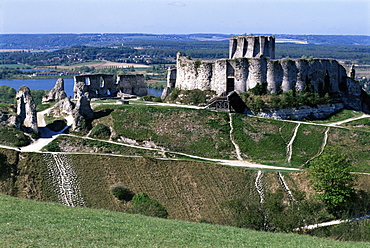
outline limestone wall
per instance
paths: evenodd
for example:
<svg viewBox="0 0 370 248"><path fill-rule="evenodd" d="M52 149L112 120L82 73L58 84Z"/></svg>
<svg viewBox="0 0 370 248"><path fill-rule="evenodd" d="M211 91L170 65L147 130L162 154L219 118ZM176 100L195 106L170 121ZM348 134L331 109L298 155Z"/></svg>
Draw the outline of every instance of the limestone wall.
<svg viewBox="0 0 370 248"><path fill-rule="evenodd" d="M167 75L167 87L172 88L176 87L175 86L177 74L177 69L175 68L168 68Z"/></svg>
<svg viewBox="0 0 370 248"><path fill-rule="evenodd" d="M245 35L243 36L239 36L230 38L229 51L229 59L240 58L265 58L270 57L268 58L275 59L275 39L273 36L259 35Z"/></svg>
<svg viewBox="0 0 370 248"><path fill-rule="evenodd" d="M316 107L304 106L291 108L279 109L266 109L265 111L257 113L257 116L266 117L280 120L284 120L288 119L293 120L306 120L325 119L336 113L345 107L342 103L336 103L338 104L333 104L319 105Z"/></svg>
<svg viewBox="0 0 370 248"><path fill-rule="evenodd" d="M335 60L331 59L282 59L278 60L274 59L275 55L275 39L271 36L244 36L234 37L230 39L229 53L229 59L221 59L214 61L201 61L182 56L178 52L176 74L169 75L167 87L185 90L201 89L199 90L213 90L219 95L228 93L233 91L242 92L248 91L263 82L267 82L267 86L270 93L293 90L302 91L308 88L323 95L329 93L342 100L347 108L362 110L360 98L362 94L360 86L353 80L355 73L353 66L344 67Z"/></svg>
<svg viewBox="0 0 370 248"><path fill-rule="evenodd" d="M16 95L17 105L17 122L16 124L17 128L21 129L25 129L26 132L32 131L36 133L38 133L37 117L36 106L33 99L31 95L31 92L29 88L25 86L22 86L18 91Z"/></svg>
<svg viewBox="0 0 370 248"><path fill-rule="evenodd" d="M117 94L117 87L115 83L113 74L83 74L85 75L74 76L74 98L77 99L85 93L87 92L89 98L95 98L108 97Z"/></svg>
<svg viewBox="0 0 370 248"><path fill-rule="evenodd" d="M347 71L336 60L326 59L310 59L312 60L298 59L293 60L287 59L278 60L264 59L258 59L254 58L250 59L243 58L239 59L223 59L212 62L194 60L188 57L184 57L180 55L178 59L177 66L176 88L187 90L197 89L206 90L214 90L219 94L227 91L227 82L231 77L234 81L234 88L239 92L243 92L248 90L263 82L268 82L268 89L271 93L275 93L281 90L286 91L294 89L301 91L310 83L316 92L330 92L335 93L339 92L339 85L344 82L347 77Z"/></svg>
<svg viewBox="0 0 370 248"><path fill-rule="evenodd" d="M119 93L129 94L133 95L142 96L147 95L147 89L144 80L144 75L142 74L138 74L134 75L118 75L116 84L118 85L118 89Z"/></svg>
<svg viewBox="0 0 370 248"><path fill-rule="evenodd" d="M142 74L130 75L118 75L116 81L113 74L83 74L85 75L74 76L74 98L77 99L84 95L87 95L89 99L94 98L116 97L119 93L124 94L132 94L140 96L143 96L147 94L146 86L144 81L144 77Z"/></svg>

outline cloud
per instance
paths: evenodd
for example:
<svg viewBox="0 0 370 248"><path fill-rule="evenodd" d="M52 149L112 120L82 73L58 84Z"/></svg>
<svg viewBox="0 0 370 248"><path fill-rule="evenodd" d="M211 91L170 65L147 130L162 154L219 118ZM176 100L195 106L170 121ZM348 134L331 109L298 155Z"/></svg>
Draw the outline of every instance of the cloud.
<svg viewBox="0 0 370 248"><path fill-rule="evenodd" d="M168 5L173 6L177 6L181 7L185 6L185 3L179 2L170 2L172 3L168 3Z"/></svg>

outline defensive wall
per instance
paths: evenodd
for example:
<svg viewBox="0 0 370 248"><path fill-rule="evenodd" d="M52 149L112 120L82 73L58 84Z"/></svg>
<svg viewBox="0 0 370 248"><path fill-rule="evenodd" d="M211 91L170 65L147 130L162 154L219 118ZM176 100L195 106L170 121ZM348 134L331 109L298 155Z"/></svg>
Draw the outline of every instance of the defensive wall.
<svg viewBox="0 0 370 248"><path fill-rule="evenodd" d="M301 91L308 87L321 94L329 93L341 99L348 108L362 111L363 107L360 98L365 96L359 84L354 80L355 72L353 66L346 67L342 65L337 61L333 59L274 59L275 55L275 39L271 36L239 36L241 37L231 37L229 49L230 53L228 58L211 61L195 60L189 57L183 56L179 52L177 55L177 61L176 68L169 69L167 83L168 88L176 88L184 90L191 90L195 89L215 91L217 95L227 94L235 90L240 93L245 92L264 82L267 82L267 87L270 93L283 92L293 90Z"/></svg>
<svg viewBox="0 0 370 248"><path fill-rule="evenodd" d="M133 95L142 96L147 95L147 91L145 83L143 74L127 75L119 75L118 74L116 78L113 74L82 74L74 77L74 98L77 99L81 96L86 94L90 99L94 98L120 97L126 94Z"/></svg>

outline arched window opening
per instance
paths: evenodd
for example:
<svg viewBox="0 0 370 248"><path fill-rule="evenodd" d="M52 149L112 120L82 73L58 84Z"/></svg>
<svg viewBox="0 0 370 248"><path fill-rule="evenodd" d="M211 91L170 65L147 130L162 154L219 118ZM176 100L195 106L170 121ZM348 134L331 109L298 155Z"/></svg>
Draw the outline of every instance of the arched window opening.
<svg viewBox="0 0 370 248"><path fill-rule="evenodd" d="M105 84L104 78L102 77L101 76L100 83L100 88L103 88Z"/></svg>

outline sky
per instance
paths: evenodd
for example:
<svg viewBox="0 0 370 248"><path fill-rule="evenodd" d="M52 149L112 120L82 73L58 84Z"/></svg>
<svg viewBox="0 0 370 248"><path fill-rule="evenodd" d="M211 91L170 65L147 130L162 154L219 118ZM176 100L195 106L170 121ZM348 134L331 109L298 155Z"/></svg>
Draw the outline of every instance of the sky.
<svg viewBox="0 0 370 248"><path fill-rule="evenodd" d="M370 0L0 0L0 34L30 33L135 33L168 34L213 33L232 34L304 34L349 35L370 35Z"/></svg>

